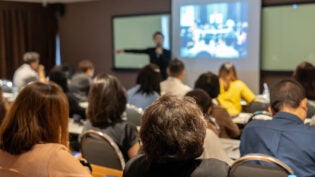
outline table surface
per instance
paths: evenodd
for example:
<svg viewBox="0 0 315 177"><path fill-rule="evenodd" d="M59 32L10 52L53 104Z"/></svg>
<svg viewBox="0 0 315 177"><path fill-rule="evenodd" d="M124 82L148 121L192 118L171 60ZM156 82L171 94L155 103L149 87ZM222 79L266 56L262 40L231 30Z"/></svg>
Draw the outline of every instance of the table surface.
<svg viewBox="0 0 315 177"><path fill-rule="evenodd" d="M114 169L101 166L97 165L91 164L93 170L92 171L92 176L95 177L122 177L123 172L119 170Z"/></svg>
<svg viewBox="0 0 315 177"><path fill-rule="evenodd" d="M230 158L234 160L239 158L240 156L240 149L239 151L240 144L240 140L230 139L220 138L221 143L227 154Z"/></svg>

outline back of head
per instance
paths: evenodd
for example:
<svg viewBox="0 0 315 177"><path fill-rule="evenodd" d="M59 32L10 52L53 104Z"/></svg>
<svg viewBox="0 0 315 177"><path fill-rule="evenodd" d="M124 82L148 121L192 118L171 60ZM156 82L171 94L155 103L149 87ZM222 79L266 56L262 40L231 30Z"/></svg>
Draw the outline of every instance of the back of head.
<svg viewBox="0 0 315 177"><path fill-rule="evenodd" d="M81 72L86 73L87 71L92 69L93 71L94 67L93 63L89 60L83 60L79 62L78 67L78 68Z"/></svg>
<svg viewBox="0 0 315 177"><path fill-rule="evenodd" d="M293 78L301 84L305 90L306 94L306 96L308 99L315 100L315 66L308 62L301 62L297 67L293 75Z"/></svg>
<svg viewBox="0 0 315 177"><path fill-rule="evenodd" d="M35 52L27 52L23 55L23 59L24 63L29 64L33 63L31 62L39 61L40 56L39 53Z"/></svg>
<svg viewBox="0 0 315 177"><path fill-rule="evenodd" d="M212 101L211 97L203 90L201 89L195 89L191 91L185 94L187 95L184 96L188 96L194 98L194 99L196 102L196 103L200 108L205 115L208 111L210 107L211 108L213 104Z"/></svg>
<svg viewBox="0 0 315 177"><path fill-rule="evenodd" d="M160 94L160 83L162 79L161 77L160 70L158 66L154 64L150 64L148 65L147 65L141 69L137 77L137 79L136 83L140 85L140 87L138 91L136 92L140 93L151 94L154 92L156 92Z"/></svg>
<svg viewBox="0 0 315 177"><path fill-rule="evenodd" d="M57 84L62 88L64 92L68 92L68 83L66 75L62 70L62 66L55 66L54 68L50 70L49 75L49 80L56 83Z"/></svg>
<svg viewBox="0 0 315 177"><path fill-rule="evenodd" d="M142 118L142 123L140 133L140 137L143 144L143 151L152 162L166 162L175 161L190 160L200 156L203 151L203 144L205 136L206 126L206 122L204 121L202 113L196 104L195 104L193 99L186 98L180 99L174 96L164 95L145 110L145 112Z"/></svg>
<svg viewBox="0 0 315 177"><path fill-rule="evenodd" d="M69 113L67 99L60 87L53 83L44 84L39 82L30 84L23 88L17 97L0 127L0 148L12 154L20 154L30 150L35 144L44 143L59 143L65 145L68 143L68 117Z"/></svg>
<svg viewBox="0 0 315 177"><path fill-rule="evenodd" d="M226 79L230 81L233 81L238 79L235 66L232 63L228 62L224 62L226 63L222 64L219 70L219 78L225 79L226 81Z"/></svg>
<svg viewBox="0 0 315 177"><path fill-rule="evenodd" d="M298 108L301 102L305 97L305 92L302 86L297 82L293 80L282 80L274 85L271 89L270 92L270 105L274 112L278 112L282 110L283 108L288 107L292 109L294 109Z"/></svg>
<svg viewBox="0 0 315 177"><path fill-rule="evenodd" d="M171 60L168 67L170 76L175 77L176 77L180 76L185 69L185 67L184 63L180 60L176 58L172 60Z"/></svg>
<svg viewBox="0 0 315 177"><path fill-rule="evenodd" d="M87 116L91 122L93 126L100 127L105 127L109 124L119 120L121 120L121 114L126 110L127 99L125 94L125 90L118 79L115 76L106 74L100 74L95 77L92 83L89 94L88 103L89 101Z"/></svg>
<svg viewBox="0 0 315 177"><path fill-rule="evenodd" d="M196 81L194 87L196 89L201 89L207 92L210 97L212 98L216 98L218 95L220 91L220 85L218 76L212 73L213 72L208 72L200 75Z"/></svg>

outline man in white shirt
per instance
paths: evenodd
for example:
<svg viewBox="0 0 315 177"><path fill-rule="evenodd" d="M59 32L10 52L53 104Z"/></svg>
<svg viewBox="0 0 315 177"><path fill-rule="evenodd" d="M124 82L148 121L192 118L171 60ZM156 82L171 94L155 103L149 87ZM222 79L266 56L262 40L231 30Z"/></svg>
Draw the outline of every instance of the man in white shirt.
<svg viewBox="0 0 315 177"><path fill-rule="evenodd" d="M45 77L44 66L39 64L39 59L40 57L38 53L36 52L26 52L23 57L24 64L19 67L15 72L13 78L13 82L18 88L19 89L23 88L24 86L30 82L35 81L45 81Z"/></svg>
<svg viewBox="0 0 315 177"><path fill-rule="evenodd" d="M166 81L161 82L161 95L168 94L174 95L179 97L183 97L187 92L191 91L191 88L183 83L182 80L185 74L185 67L183 62L177 59L172 59L167 69L167 71L169 76Z"/></svg>

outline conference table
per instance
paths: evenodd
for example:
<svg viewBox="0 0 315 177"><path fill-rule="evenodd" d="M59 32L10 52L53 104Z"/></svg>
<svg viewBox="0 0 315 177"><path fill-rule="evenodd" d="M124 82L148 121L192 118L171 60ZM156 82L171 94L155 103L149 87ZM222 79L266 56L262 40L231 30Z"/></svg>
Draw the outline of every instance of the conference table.
<svg viewBox="0 0 315 177"><path fill-rule="evenodd" d="M122 177L123 172L122 171L110 168L97 165L91 164L92 170L92 176L95 177Z"/></svg>

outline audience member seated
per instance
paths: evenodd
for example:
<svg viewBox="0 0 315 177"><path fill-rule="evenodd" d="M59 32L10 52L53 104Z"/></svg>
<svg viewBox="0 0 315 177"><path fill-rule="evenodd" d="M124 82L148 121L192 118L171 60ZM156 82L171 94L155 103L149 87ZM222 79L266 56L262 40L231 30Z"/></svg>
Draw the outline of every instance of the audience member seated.
<svg viewBox="0 0 315 177"><path fill-rule="evenodd" d="M243 99L249 104L252 102L257 100L253 92L249 89L245 83L237 78L236 70L233 64L228 62L226 62L220 67L219 72L220 89L220 93L217 98L218 101L221 106L226 109L228 113L232 116L236 116L242 111L241 100L242 99Z"/></svg>
<svg viewBox="0 0 315 177"><path fill-rule="evenodd" d="M22 88L30 82L35 81L40 81L45 82L45 75L44 66L39 64L40 55L36 52L26 52L23 57L24 64L19 67L15 72L13 78L13 82L18 89L20 89Z"/></svg>
<svg viewBox="0 0 315 177"><path fill-rule="evenodd" d="M190 87L184 84L183 84L182 80L185 74L185 68L184 64L181 60L177 59L173 59L170 63L167 70L169 76L166 81L161 82L161 95L168 94L174 95L179 97L183 97L186 93L190 91L191 89Z"/></svg>
<svg viewBox="0 0 315 177"><path fill-rule="evenodd" d="M143 145L142 147L144 154L138 156L132 159L127 163L123 173L123 177L172 177L176 176L181 177L195 177L199 176L210 177L226 177L228 172L229 167L225 162L215 159L197 159L204 151L203 145L206 132L206 123L200 110L193 100L188 98L181 99L175 96L165 95L160 98L146 109L142 121L142 125L140 131L140 137Z"/></svg>
<svg viewBox="0 0 315 177"><path fill-rule="evenodd" d="M224 138L235 138L239 137L240 133L240 131L237 125L233 122L231 117L225 109L220 106L216 104L211 103L210 109L207 110L207 115L214 117L216 121L220 127L220 132L219 137ZM198 77L198 78L195 83L195 89L201 89L207 92L210 97L215 103L220 89L219 77L211 72L207 72L202 74Z"/></svg>
<svg viewBox="0 0 315 177"><path fill-rule="evenodd" d="M89 170L81 165L78 160L71 155L67 147L68 141L68 106L67 98L59 87L52 83L46 83L35 82L24 87L19 94L0 127L0 166L1 170L8 170L15 171L23 176L34 177L47 177L52 176L57 177L72 176L91 177Z"/></svg>
<svg viewBox="0 0 315 177"><path fill-rule="evenodd" d="M201 158L215 158L223 161L229 164L230 165L232 164L232 160L228 157L221 143L217 133L218 131L213 123L213 118L209 115L208 114L208 110L212 108L213 103L212 103L211 99L206 92L200 89L196 89L187 93L186 96L188 96L194 98L197 104L203 112L205 120L206 120L207 124L206 136L204 140L204 151L202 155L201 154Z"/></svg>
<svg viewBox="0 0 315 177"><path fill-rule="evenodd" d="M139 147L138 138L138 134L136 126L127 122L122 119L122 115L126 108L127 100L124 88L116 77L111 75L105 74L100 74L93 80L89 94L88 106L87 115L88 120L87 121L83 128L82 134L86 131L90 130L94 130L102 132L110 136L116 143L119 147L122 152L125 159L127 161L138 153Z"/></svg>
<svg viewBox="0 0 315 177"><path fill-rule="evenodd" d="M88 98L88 94L89 90L92 80L92 78L94 74L94 66L92 62L88 60L83 60L79 62L78 66L79 72L74 75L71 80L69 87L70 93L71 91L73 95L77 102L86 102Z"/></svg>
<svg viewBox="0 0 315 177"><path fill-rule="evenodd" d="M301 84L305 90L306 94L306 98L308 99L307 106L308 108L307 117L310 118L315 114L315 70L315 66L312 64L308 62L301 62L297 67L294 73L293 74L293 78Z"/></svg>
<svg viewBox="0 0 315 177"><path fill-rule="evenodd" d="M241 155L245 155L251 153L261 153L275 157L287 164L294 172L299 177L308 177L315 176L315 144L314 140L315 134L315 128L304 124L304 121L306 117L307 109L307 101L303 87L297 82L293 80L282 80L273 86L270 93L270 103L271 107L269 109L273 116L273 120L254 120L247 124L242 134L240 148Z"/></svg>
<svg viewBox="0 0 315 177"><path fill-rule="evenodd" d="M0 126L6 114L7 110L5 100L3 96L1 88L0 89Z"/></svg>
<svg viewBox="0 0 315 177"><path fill-rule="evenodd" d="M128 103L144 109L155 101L160 95L160 83L162 78L161 77L160 71L158 66L154 64L150 64L141 69L137 77L137 82L136 80L137 85L129 90L128 90L127 94L128 98Z"/></svg>
<svg viewBox="0 0 315 177"><path fill-rule="evenodd" d="M60 86L62 88L68 99L69 105L69 117L74 118L77 120L84 119L86 118L86 113L84 108L80 107L78 103L71 92L69 92L67 79L66 75L62 70L63 67L61 66L55 66L49 73L49 80L54 82Z"/></svg>

